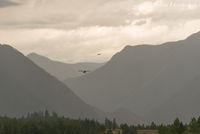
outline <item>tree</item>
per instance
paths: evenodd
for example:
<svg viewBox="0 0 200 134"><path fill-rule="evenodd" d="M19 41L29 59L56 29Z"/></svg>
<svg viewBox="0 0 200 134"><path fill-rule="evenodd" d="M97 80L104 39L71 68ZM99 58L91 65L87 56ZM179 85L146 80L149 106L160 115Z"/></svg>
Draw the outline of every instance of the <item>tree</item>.
<svg viewBox="0 0 200 134"><path fill-rule="evenodd" d="M199 125L200 127L199 122L199 118L197 122L196 118L192 118L191 123L190 121L189 126L190 132L197 133L199 133L200 132L200 128Z"/></svg>
<svg viewBox="0 0 200 134"><path fill-rule="evenodd" d="M116 124L116 119L114 117L112 124L112 129L115 129L119 128L117 122Z"/></svg>
<svg viewBox="0 0 200 134"><path fill-rule="evenodd" d="M173 132L176 134L182 134L186 129L182 122L180 122L180 121L177 117L175 121L174 120L173 128Z"/></svg>
<svg viewBox="0 0 200 134"><path fill-rule="evenodd" d="M45 111L45 117L49 117L50 115L48 111L46 109Z"/></svg>
<svg viewBox="0 0 200 134"><path fill-rule="evenodd" d="M157 127L155 123L153 121L150 126L150 129L154 130L158 128Z"/></svg>
<svg viewBox="0 0 200 134"><path fill-rule="evenodd" d="M107 129L111 129L112 127L112 121L111 121L106 118L105 121L105 126Z"/></svg>
<svg viewBox="0 0 200 134"><path fill-rule="evenodd" d="M126 124L121 124L120 126L121 130L122 128L123 134L129 134L129 126Z"/></svg>

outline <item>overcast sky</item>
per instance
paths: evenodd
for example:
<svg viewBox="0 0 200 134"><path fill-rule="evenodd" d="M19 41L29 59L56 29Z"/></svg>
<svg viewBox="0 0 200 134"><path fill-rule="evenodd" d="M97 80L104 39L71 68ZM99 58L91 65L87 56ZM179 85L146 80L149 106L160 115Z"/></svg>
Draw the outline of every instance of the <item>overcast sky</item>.
<svg viewBox="0 0 200 134"><path fill-rule="evenodd" d="M163 42L183 39L192 33L200 31L200 0L0 0L0 43L4 43L9 44L26 54L33 52L46 56L50 58L66 62L82 62L86 61L97 62L103 62L108 60L114 54L127 45L153 44L155 45ZM97 53L102 53L102 56L97 56Z"/></svg>

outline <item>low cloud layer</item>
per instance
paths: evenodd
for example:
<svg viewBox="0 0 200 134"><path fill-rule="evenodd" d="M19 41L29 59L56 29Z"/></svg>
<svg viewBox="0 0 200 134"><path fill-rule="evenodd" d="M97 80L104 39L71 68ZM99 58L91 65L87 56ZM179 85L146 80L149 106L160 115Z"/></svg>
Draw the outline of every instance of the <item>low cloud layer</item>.
<svg viewBox="0 0 200 134"><path fill-rule="evenodd" d="M200 30L200 16L198 13L200 10L200 3L196 0L191 1L185 0L141 0L137 1L129 0L67 0L12 0L12 3L18 3L18 5L16 6L0 8L0 35L2 43L9 43L26 54L34 52L62 61L69 62L80 62L87 61L102 62L107 60L115 53L119 51L126 45L136 45L145 43L152 44L158 44L167 41L183 39L189 35ZM97 56L96 53L102 53L102 56Z"/></svg>

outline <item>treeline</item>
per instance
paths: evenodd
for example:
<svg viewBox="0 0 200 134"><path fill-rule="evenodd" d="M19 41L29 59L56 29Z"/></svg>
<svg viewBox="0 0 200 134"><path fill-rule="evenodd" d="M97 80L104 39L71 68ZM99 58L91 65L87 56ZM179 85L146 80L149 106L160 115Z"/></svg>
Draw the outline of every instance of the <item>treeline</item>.
<svg viewBox="0 0 200 134"><path fill-rule="evenodd" d="M200 134L200 117L198 118L192 118L189 124L185 124L182 122L177 118L176 118L172 124L168 125L157 125L153 122L149 125L141 125L133 126L135 125L130 126L126 124L122 124L119 126L116 127L119 128L123 130L123 134L137 134L137 130L158 130L159 134ZM111 126L111 125L106 125L107 124L110 124L106 122L105 120L105 126L105 128L110 128L107 126ZM115 119L112 124L112 126L115 126L111 128L116 128L115 121ZM108 119L107 122L110 122L109 121Z"/></svg>
<svg viewBox="0 0 200 134"><path fill-rule="evenodd" d="M136 130L137 128L138 127L131 125L133 126L130 126L126 124L121 124L120 126L117 124L115 119L112 120L114 121L111 121L107 119L105 119L105 123L104 124L106 129L114 130L117 129L121 129L123 133L124 134L137 134ZM112 134L111 131L109 131L105 134Z"/></svg>
<svg viewBox="0 0 200 134"><path fill-rule="evenodd" d="M193 117L189 124L184 124L177 118L172 125L161 125L158 127L159 131L159 134L200 134L200 116L198 119L194 118Z"/></svg>
<svg viewBox="0 0 200 134"><path fill-rule="evenodd" d="M173 123L169 125L165 125L161 124L162 125L157 125L153 122L149 125L141 125L133 126L129 126L126 124L119 125L121 126L119 127L123 130L123 134L137 134L137 130L158 130L159 134L200 134L200 117L198 118L192 118L189 124L185 124L178 119L178 118L175 119Z"/></svg>
<svg viewBox="0 0 200 134"><path fill-rule="evenodd" d="M16 118L0 117L0 134L103 134L105 130L105 126L104 125L97 122L97 121L85 119L86 120L79 120L81 119L76 120L70 119L64 117L60 117L55 113L49 114L49 111L44 111L46 112L42 112L29 114L25 117L20 118Z"/></svg>
<svg viewBox="0 0 200 134"><path fill-rule="evenodd" d="M118 125L115 119L111 120L105 119L105 123L99 123L98 121L85 119L86 120L76 119L77 120L58 116L55 112L51 113L47 111L44 112L36 112L28 115L24 117L18 118L0 117L0 134L111 134L111 131L107 131L107 133L105 133L107 129L110 130L121 129L123 132L123 134L137 134L137 130L158 130L160 134L200 134L200 118L196 119L197 118L193 118L189 124L184 124L177 118L172 125L157 125L154 123L149 124L151 125L136 125L138 126L124 124Z"/></svg>
<svg viewBox="0 0 200 134"><path fill-rule="evenodd" d="M139 129L155 129L155 123L150 126L139 125L137 126L130 126L126 124L124 124L118 125L116 120L114 118L112 121L106 118L104 123L99 123L98 121L86 119L85 120L79 119L70 119L65 117L61 117L56 114L55 112L51 113L47 111L43 112L40 112L30 113L23 117L17 118L12 118L4 116L5 117L0 117L0 134L106 134L106 129L114 130L117 129L121 129L123 132L123 134L137 134L136 130ZM109 134L109 130L108 133Z"/></svg>

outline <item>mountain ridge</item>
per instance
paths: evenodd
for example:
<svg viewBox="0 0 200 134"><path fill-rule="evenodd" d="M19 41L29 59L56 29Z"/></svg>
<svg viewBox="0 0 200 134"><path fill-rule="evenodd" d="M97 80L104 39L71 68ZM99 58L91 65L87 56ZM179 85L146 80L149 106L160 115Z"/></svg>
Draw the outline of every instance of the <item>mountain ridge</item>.
<svg viewBox="0 0 200 134"><path fill-rule="evenodd" d="M1 74L0 78L1 82L1 102L7 102L8 104L1 103L1 108L5 107L4 113L1 110L1 114L5 114L13 116L18 116L24 113L30 112L35 109L36 110L41 110L48 109L57 112L59 114L77 118L79 117L88 117L95 118L96 114L91 107L80 99L65 85L40 68L31 61L29 60L22 54L15 49L10 46L6 45L0 45L0 62L2 63L0 68ZM18 109L17 105L20 107ZM78 108L80 110L75 110ZM70 110L68 109L70 106Z"/></svg>
<svg viewBox="0 0 200 134"><path fill-rule="evenodd" d="M84 118L99 120L97 121L103 122L105 118L112 119L116 116L111 113L107 113L93 106L87 104L65 85L56 78L48 73L43 69L39 67L33 62L26 57L21 53L12 47L7 45L0 45L0 64L1 62L0 71L0 105L1 109L0 111L0 115L5 115L13 117L17 117L27 115L28 113L42 111L47 110L56 112L60 115L65 116L70 118L74 118L79 119L77 118L86 119ZM119 123L126 122L126 117L124 120L124 116L119 116L115 118ZM133 123L141 123L135 119L135 115L133 113L132 118L128 123L132 124Z"/></svg>
<svg viewBox="0 0 200 134"><path fill-rule="evenodd" d="M58 61L52 60L44 56L40 55L36 53L31 53L26 56L36 64L61 81L62 81L69 78L77 77L83 75L79 70L91 70L91 71L95 70L101 66L105 64L103 63L93 63L87 62L71 64L65 63Z"/></svg>
<svg viewBox="0 0 200 134"><path fill-rule="evenodd" d="M129 46L125 47L122 51L113 56L110 61L96 71L84 76L65 81L69 86L77 95L90 104L97 106L106 111L113 111L121 107L127 108L131 110L138 115L147 117L145 116L151 111L170 99L170 97L181 89L190 81L200 72L200 62L198 62L200 58L199 52L200 48L199 41L200 43L200 31L190 36L183 40L176 41L164 43L160 45L147 45ZM93 96L88 96L85 92L90 92ZM155 120L159 121L159 118L155 119ZM81 90L79 90L81 86ZM156 118L156 112L155 115Z"/></svg>

